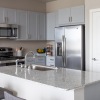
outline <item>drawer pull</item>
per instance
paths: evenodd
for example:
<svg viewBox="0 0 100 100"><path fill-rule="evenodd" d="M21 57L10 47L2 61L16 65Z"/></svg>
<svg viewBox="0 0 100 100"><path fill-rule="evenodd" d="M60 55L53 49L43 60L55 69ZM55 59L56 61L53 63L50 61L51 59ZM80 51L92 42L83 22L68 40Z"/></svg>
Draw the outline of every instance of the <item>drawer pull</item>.
<svg viewBox="0 0 100 100"><path fill-rule="evenodd" d="M53 59L49 59L53 61L55 60Z"/></svg>

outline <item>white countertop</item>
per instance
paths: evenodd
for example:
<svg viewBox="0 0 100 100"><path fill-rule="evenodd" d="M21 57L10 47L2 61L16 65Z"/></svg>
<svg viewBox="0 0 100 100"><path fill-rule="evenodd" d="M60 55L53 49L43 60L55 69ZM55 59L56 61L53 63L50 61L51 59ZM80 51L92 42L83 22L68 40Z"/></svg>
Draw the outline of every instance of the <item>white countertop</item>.
<svg viewBox="0 0 100 100"><path fill-rule="evenodd" d="M48 85L50 85L56 87L57 87L68 90L79 88L89 84L93 84L92 83L100 81L100 73L87 72L86 70L86 72L75 70L68 69L64 68L59 68L55 70L43 71L34 70L30 70L26 69L25 71L25 68L20 68L19 66L16 70L16 66L3 66L5 67L0 67L0 73L8 74L9 75L14 76L25 79L41 83Z"/></svg>

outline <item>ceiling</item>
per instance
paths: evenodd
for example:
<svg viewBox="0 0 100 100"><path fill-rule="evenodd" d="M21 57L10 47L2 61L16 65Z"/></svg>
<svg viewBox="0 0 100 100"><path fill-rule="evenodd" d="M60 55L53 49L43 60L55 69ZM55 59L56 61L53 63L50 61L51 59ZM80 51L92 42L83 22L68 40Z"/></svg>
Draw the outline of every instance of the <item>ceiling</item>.
<svg viewBox="0 0 100 100"><path fill-rule="evenodd" d="M46 2L57 1L55 0L37 0L36 1L42 2Z"/></svg>

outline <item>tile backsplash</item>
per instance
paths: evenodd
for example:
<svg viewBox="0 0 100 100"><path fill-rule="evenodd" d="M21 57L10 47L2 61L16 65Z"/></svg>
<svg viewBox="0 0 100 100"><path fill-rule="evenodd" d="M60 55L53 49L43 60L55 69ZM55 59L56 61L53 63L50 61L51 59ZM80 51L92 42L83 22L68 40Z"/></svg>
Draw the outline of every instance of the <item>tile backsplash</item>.
<svg viewBox="0 0 100 100"><path fill-rule="evenodd" d="M36 52L37 47L38 48L42 48L46 47L46 41L19 41L11 40L1 39L0 42L0 47L10 47L14 49L14 55L16 55L16 48L23 47L24 51L23 49L23 54L24 56L26 52L31 50L35 52Z"/></svg>

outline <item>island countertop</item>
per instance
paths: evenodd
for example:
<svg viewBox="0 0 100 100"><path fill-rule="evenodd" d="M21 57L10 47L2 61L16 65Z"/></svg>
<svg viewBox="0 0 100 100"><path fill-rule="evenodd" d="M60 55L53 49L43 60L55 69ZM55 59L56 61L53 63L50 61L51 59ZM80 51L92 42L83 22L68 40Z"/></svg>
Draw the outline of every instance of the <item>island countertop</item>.
<svg viewBox="0 0 100 100"><path fill-rule="evenodd" d="M0 73L2 73L17 77L33 81L48 85L49 85L63 89L68 90L76 89L77 88L84 87L86 85L91 84L95 82L99 82L100 80L100 73L91 72L85 71L74 70L65 68L59 68L54 70L44 71L32 70L34 69L30 70L23 68L17 67L16 69L16 66L3 66L5 67L0 67Z"/></svg>

